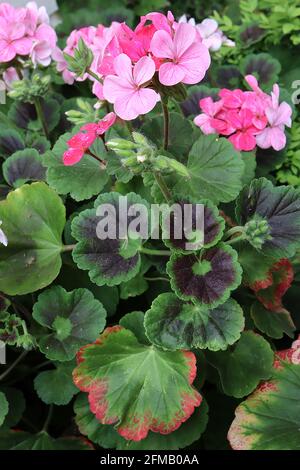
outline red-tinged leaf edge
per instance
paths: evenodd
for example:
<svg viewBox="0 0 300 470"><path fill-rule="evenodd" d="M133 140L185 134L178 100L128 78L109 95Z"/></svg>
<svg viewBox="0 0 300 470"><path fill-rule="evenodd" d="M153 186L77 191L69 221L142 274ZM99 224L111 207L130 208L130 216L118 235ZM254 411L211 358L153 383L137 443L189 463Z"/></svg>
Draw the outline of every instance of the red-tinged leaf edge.
<svg viewBox="0 0 300 470"><path fill-rule="evenodd" d="M263 304L266 309L276 312L277 311L282 311L282 298L293 282L294 274L292 265L288 259L282 258L271 267L267 274L266 278L255 282L249 286L255 293L258 300ZM280 275L280 282L274 277Z"/></svg>
<svg viewBox="0 0 300 470"><path fill-rule="evenodd" d="M147 437L149 431L156 432L163 434L168 434L173 432L180 427L182 423L189 419L196 407L200 406L203 398L195 388L193 396L184 393L181 398L181 412L176 414L172 423L159 423L157 419L152 418L150 413L143 417L143 421L136 417L131 417L136 427L132 428L119 426L116 430L125 440L139 441ZM75 368L73 375L73 379L76 386L82 391L87 392L91 411L102 424L115 424L119 422L119 417L115 416L107 418L108 403L105 397L108 390L108 382L102 379L98 379L91 383L90 380L86 383L85 379L78 375ZM196 378L197 372L195 355L189 351L182 351L189 370L188 375L188 379L190 386ZM107 337L124 329L121 325L116 325L111 327L106 328L99 338L92 344L104 344ZM91 345L89 344L81 348L77 354L77 363L80 364L84 361L84 351Z"/></svg>

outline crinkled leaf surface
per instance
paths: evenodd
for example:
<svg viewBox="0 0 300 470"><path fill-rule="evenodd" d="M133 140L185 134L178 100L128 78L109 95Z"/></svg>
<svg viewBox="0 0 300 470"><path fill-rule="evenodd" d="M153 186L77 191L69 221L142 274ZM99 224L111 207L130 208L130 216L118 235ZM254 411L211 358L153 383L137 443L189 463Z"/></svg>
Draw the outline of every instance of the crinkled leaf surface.
<svg viewBox="0 0 300 470"><path fill-rule="evenodd" d="M61 238L65 222L65 207L57 194L43 182L37 182L30 185L25 185L10 193L5 200L0 202L0 219L3 223L1 227L8 238L8 247L0 245L0 290L11 295L30 293L47 286L57 277L61 267L61 258L60 254L62 246Z"/></svg>
<svg viewBox="0 0 300 470"><path fill-rule="evenodd" d="M206 135L199 138L194 144L190 151L187 166L189 174L189 178L179 178L178 182L175 186L175 190L183 196L193 196L199 198L206 198L217 204L220 202L229 202L236 198L242 187L242 180L244 172L244 164L240 153L235 150L230 142L224 138L218 138L214 135Z"/></svg>
<svg viewBox="0 0 300 470"><path fill-rule="evenodd" d="M76 165L70 166L65 166L63 162L63 153L68 149L67 142L72 136L71 132L61 136L57 141L52 150L47 152L44 157L44 161L47 168L47 182L52 187L60 194L68 194L77 201L82 201L100 193L103 189L108 180L107 172L101 163L89 155L85 155ZM99 138L96 145L91 146L91 151L97 145L95 154L103 160L105 156L105 149Z"/></svg>
<svg viewBox="0 0 300 470"><path fill-rule="evenodd" d="M146 437L150 430L167 434L177 429L181 423L187 420L201 401L201 396L191 385L196 375L195 357L193 353L185 351L172 352L164 352L151 346L142 345L137 340L132 332L119 326L116 326L105 330L95 344L85 346L78 354L79 365L74 372L74 382L81 390L89 393L89 399L91 410L102 424L116 424L117 432L126 439L138 441Z"/></svg>
<svg viewBox="0 0 300 470"><path fill-rule="evenodd" d="M271 376L274 355L268 342L261 336L251 331L243 332L239 341L234 345L232 350L221 352L211 353L207 353L207 359L219 372L221 382L224 393L239 398L243 397L253 391L261 380L267 379Z"/></svg>
<svg viewBox="0 0 300 470"><path fill-rule="evenodd" d="M72 235L78 242L72 254L75 262L79 268L88 271L91 281L100 286L104 285L113 286L132 279L139 271L141 260L140 255L138 251L141 245L141 238L135 239L130 237L130 225L135 216L126 216L122 210L120 194L112 192L113 193L105 193L97 198L94 209L88 209L80 213L81 214L72 221ZM116 232L112 234L111 238L102 239L98 238L97 231L98 224L103 221L108 224L108 228L112 226L116 227ZM148 203L135 193L129 193L127 196L128 211L132 209L134 204L140 204L144 207L148 207ZM97 214L97 209L109 203L110 210L103 217ZM123 227L127 238L120 238L119 227ZM125 215L124 222L120 219Z"/></svg>
<svg viewBox="0 0 300 470"><path fill-rule="evenodd" d="M33 317L37 323L43 327L42 331L39 333L38 344L41 351L51 360L64 361L71 361L80 347L96 339L105 326L106 313L101 303L93 297L92 293L86 289L78 289L68 292L59 286L54 286L39 295L38 300L33 309Z"/></svg>
<svg viewBox="0 0 300 470"><path fill-rule="evenodd" d="M230 297L230 292L238 287L241 281L241 268L237 260L237 252L227 245L223 243L219 243L218 245L201 253L186 255L177 254L173 253L167 265L167 271L171 278L171 285L173 289L180 298L184 300L191 300L204 307L213 308L225 302Z"/></svg>
<svg viewBox="0 0 300 470"><path fill-rule="evenodd" d="M299 398L300 382L300 365L284 363L282 368L274 372L272 380L261 385L254 393L238 406L236 410L236 416L229 430L228 437L231 445L233 449L242 450L300 450L300 437L299 433L300 423L300 402Z"/></svg>
<svg viewBox="0 0 300 470"><path fill-rule="evenodd" d="M249 186L244 188L239 197L237 204L236 210L239 223L245 224L247 222L254 219L263 219L267 221L269 229L270 238L264 241L261 249L264 254L278 259L284 257L288 258L294 255L295 251L300 245L300 191L290 186L282 186L274 187L272 183L265 178L254 179Z"/></svg>
<svg viewBox="0 0 300 470"><path fill-rule="evenodd" d="M46 171L43 165L42 159L36 149L27 149L16 152L8 158L7 158L2 167L4 177L7 183L15 188L19 187L23 184L27 182L34 181L42 181L45 179L45 175Z"/></svg>
<svg viewBox="0 0 300 470"><path fill-rule="evenodd" d="M34 387L40 399L47 404L66 405L70 402L74 395L78 393L78 390L75 386L72 379L72 372L75 366L75 361L64 363L55 363L55 369L39 373L34 380Z"/></svg>
<svg viewBox="0 0 300 470"><path fill-rule="evenodd" d="M156 298L152 304L151 308L146 312L145 319L146 334L152 343L160 347L172 350L177 349L184 348L188 349L197 348L203 349L207 348L212 351L223 350L237 341L244 327L244 319L242 309L235 300L231 299L214 309L208 309L197 304L187 303L182 302L174 293L163 293Z"/></svg>
<svg viewBox="0 0 300 470"><path fill-rule="evenodd" d="M274 312L267 309L259 302L254 302L251 308L251 316L256 326L259 330L267 335L272 338L279 339L283 337L284 333L291 337L292 337L296 329L290 314L287 310L283 309L279 311Z"/></svg>

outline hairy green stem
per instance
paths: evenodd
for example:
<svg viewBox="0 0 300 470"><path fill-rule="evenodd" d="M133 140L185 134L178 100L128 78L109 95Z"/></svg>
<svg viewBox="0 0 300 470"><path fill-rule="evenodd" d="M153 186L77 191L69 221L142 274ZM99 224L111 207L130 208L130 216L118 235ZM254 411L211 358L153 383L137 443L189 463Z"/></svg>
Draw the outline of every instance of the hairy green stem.
<svg viewBox="0 0 300 470"><path fill-rule="evenodd" d="M100 83L102 84L103 83L100 77L96 74L89 68L85 71L90 75L96 80Z"/></svg>
<svg viewBox="0 0 300 470"><path fill-rule="evenodd" d="M76 246L76 244L72 244L70 245L66 245L62 246L61 251L62 252L68 252L73 250Z"/></svg>
<svg viewBox="0 0 300 470"><path fill-rule="evenodd" d="M169 282L171 281L167 278L163 277L145 277L143 278L147 281L162 281Z"/></svg>
<svg viewBox="0 0 300 470"><path fill-rule="evenodd" d="M232 245L239 242L243 240L245 240L244 234L240 235L242 236L235 237L231 239L226 241L225 243L228 244Z"/></svg>
<svg viewBox="0 0 300 470"><path fill-rule="evenodd" d="M172 251L166 250L161 250L153 249L142 247L139 249L140 253L141 253L154 256L170 256L171 252Z"/></svg>
<svg viewBox="0 0 300 470"><path fill-rule="evenodd" d="M171 194L167 186L163 177L160 173L156 172L155 171L154 176L156 181L163 195L167 202L170 202L171 198Z"/></svg>
<svg viewBox="0 0 300 470"><path fill-rule="evenodd" d="M41 432L47 432L48 428L52 418L53 412L53 410L54 408L52 403L49 408L48 414L42 429Z"/></svg>
<svg viewBox="0 0 300 470"><path fill-rule="evenodd" d="M36 99L35 97L34 103L38 119L42 127L45 137L49 140L49 133L43 110L42 107L41 102L39 97L37 97Z"/></svg>
<svg viewBox="0 0 300 470"><path fill-rule="evenodd" d="M4 379L21 361L28 353L30 351L24 350L22 352L17 358L0 376L0 381Z"/></svg>
<svg viewBox="0 0 300 470"><path fill-rule="evenodd" d="M232 236L238 233L243 233L244 229L244 227L242 226L235 226L228 230L224 235L224 239L226 240Z"/></svg>

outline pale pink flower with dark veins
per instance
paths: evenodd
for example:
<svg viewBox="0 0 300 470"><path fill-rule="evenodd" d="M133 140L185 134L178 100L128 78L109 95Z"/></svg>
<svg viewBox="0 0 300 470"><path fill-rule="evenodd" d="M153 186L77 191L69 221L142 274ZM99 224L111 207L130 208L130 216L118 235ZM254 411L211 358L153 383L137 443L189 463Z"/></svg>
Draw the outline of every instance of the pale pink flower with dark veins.
<svg viewBox="0 0 300 470"><path fill-rule="evenodd" d="M105 99L114 105L114 111L120 117L125 120L131 120L137 118L139 115L149 113L160 99L160 95L152 89L146 87L148 83L152 78L155 72L155 63L150 57L146 56L142 57L133 67L130 58L125 54L120 54L114 61L114 68L117 75L109 75L104 79L103 92Z"/></svg>
<svg viewBox="0 0 300 470"><path fill-rule="evenodd" d="M151 43L150 49L153 55L158 58L165 59L159 69L159 79L161 83L167 86L171 86L181 82L187 84L195 84L200 82L204 77L206 72L210 65L210 56L207 47L203 45L195 27L190 24L182 23L178 23L174 36L164 30L157 31L153 36Z"/></svg>

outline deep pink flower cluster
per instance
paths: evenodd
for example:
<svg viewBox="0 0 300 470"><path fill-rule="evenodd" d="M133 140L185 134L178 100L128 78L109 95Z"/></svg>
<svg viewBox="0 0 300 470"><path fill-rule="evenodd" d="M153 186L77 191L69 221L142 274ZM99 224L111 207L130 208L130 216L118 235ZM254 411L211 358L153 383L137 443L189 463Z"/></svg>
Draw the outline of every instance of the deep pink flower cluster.
<svg viewBox="0 0 300 470"><path fill-rule="evenodd" d="M108 28L103 26L84 28L78 31L73 31L67 41L67 46L63 52L73 55L80 37L84 40L87 46L91 48L95 58L90 69L103 80L103 85L97 81L94 82L93 92L101 100L105 99L114 105L116 114L126 120L135 119L138 115L147 113L153 109L160 97L158 93L154 90L151 82L154 75L157 71L159 82L166 86L172 86L179 83L194 84L201 81L210 65L210 58L208 47L203 44L201 36L195 25L175 22L173 15L169 12L167 16L161 13L153 12L141 17L140 24L133 30L124 23L114 23ZM68 70L62 51L56 50L55 58L58 62L58 70L62 72L66 83L73 83L74 77ZM93 77L86 75L83 79L89 78L94 81Z"/></svg>
<svg viewBox="0 0 300 470"><path fill-rule="evenodd" d="M73 136L67 143L69 148L64 152L63 157L63 161L65 166L71 166L79 162L92 144L94 143L97 138L103 136L107 131L114 123L116 119L116 115L113 113L109 113L97 123L90 123L83 126L78 133Z"/></svg>
<svg viewBox="0 0 300 470"><path fill-rule="evenodd" d="M236 149L242 151L251 151L257 146L264 149L272 147L278 151L284 148L286 144L285 126L291 127L291 122L292 108L285 102L279 103L279 88L276 83L270 96L261 90L255 77L251 75L247 75L245 79L253 91L243 91L239 89L234 90L222 89L219 93L220 100L215 102L209 97L200 100L199 104L203 113L195 117L194 121L197 126L199 126L204 134L216 133L220 135L227 136Z"/></svg>
<svg viewBox="0 0 300 470"><path fill-rule="evenodd" d="M16 58L29 56L35 66L38 64L45 66L50 65L52 53L56 47L57 37L55 31L49 24L49 18L44 7L38 8L35 2L30 2L23 8L15 8L8 3L0 3L0 63L8 63L12 61ZM9 69L7 79L9 80L16 75L14 67Z"/></svg>

